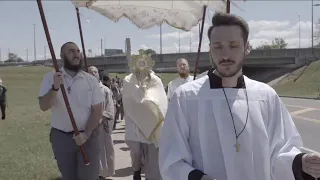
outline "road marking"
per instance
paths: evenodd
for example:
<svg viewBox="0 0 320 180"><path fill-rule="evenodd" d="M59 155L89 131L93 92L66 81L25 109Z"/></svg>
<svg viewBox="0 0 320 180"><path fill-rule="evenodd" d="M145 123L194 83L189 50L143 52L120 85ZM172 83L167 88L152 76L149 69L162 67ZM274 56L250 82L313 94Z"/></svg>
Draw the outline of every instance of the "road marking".
<svg viewBox="0 0 320 180"><path fill-rule="evenodd" d="M293 116L304 113L315 110L314 108L308 108L304 109L291 112L290 114Z"/></svg>
<svg viewBox="0 0 320 180"><path fill-rule="evenodd" d="M291 117L299 119L301 120L308 121L316 123L320 123L320 120L315 119L311 118L309 118L301 116L299 116L295 115Z"/></svg>
<svg viewBox="0 0 320 180"><path fill-rule="evenodd" d="M312 107L299 106L295 105L291 105L285 104L285 106L294 107L299 108L303 108L303 109L307 108L311 108ZM312 108L315 110L320 110L319 108Z"/></svg>

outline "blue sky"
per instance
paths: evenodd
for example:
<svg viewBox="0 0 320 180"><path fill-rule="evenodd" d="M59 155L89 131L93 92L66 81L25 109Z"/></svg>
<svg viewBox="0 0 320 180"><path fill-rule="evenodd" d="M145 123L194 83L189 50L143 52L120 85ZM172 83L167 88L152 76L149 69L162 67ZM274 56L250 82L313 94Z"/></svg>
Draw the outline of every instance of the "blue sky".
<svg viewBox="0 0 320 180"><path fill-rule="evenodd" d="M298 15L300 15L301 22L300 27L301 37L300 41L301 47L306 47L311 45L311 1L304 1L250 1L244 2L238 1L234 1L241 9L231 5L231 12L241 16L248 21L250 28L250 42L254 47L265 42L270 42L276 37L282 37L287 41L290 47L299 47L298 30ZM0 38L1 60L5 60L9 51L17 54L26 60L26 49L28 49L29 55L29 61L34 60L33 53L33 24L36 24L36 37L37 59L44 59L44 49L47 44L37 5L36 1L0 1ZM100 40L103 39L103 48L117 48L124 49L125 45L125 38L130 36L133 54L140 48L151 48L159 52L159 27L155 27L145 30L140 30L133 24L124 18L116 23L111 21L99 14L85 8L80 8L84 37L86 49L92 49L93 54L99 54L100 50ZM76 42L80 47L80 37L77 24L76 13L74 7L70 1L43 1L43 4L56 55L59 55L59 48L64 42L71 41ZM179 51L178 38L178 30L163 24L163 53L175 53ZM196 27L190 32L180 32L180 52L190 52L190 34L191 36L191 51L197 51L198 35L198 27ZM320 19L320 7L314 7L314 20ZM204 43L202 47L203 52L208 50L208 39L204 35ZM212 14L207 12L205 31L209 25ZM48 48L46 48L47 58L50 56ZM320 2L315 1L315 4Z"/></svg>

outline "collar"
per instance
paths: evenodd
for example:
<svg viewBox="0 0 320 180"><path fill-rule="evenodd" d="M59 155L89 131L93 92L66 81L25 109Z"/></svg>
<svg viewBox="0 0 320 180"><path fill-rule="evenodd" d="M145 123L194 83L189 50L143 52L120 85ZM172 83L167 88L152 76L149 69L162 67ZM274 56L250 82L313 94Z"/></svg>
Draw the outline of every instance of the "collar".
<svg viewBox="0 0 320 180"><path fill-rule="evenodd" d="M222 81L221 77L217 76L214 72L214 69L210 69L212 70L208 71L208 74L207 74L209 78L210 84L210 89L214 89L223 88L222 85ZM246 88L245 82L244 80L244 76L242 75L238 78L236 87L232 87L235 88L239 89L242 88Z"/></svg>
<svg viewBox="0 0 320 180"><path fill-rule="evenodd" d="M85 74L84 71L80 70L73 78L79 78L77 77L85 78ZM64 67L61 67L60 70L64 76L66 76L72 78L67 72L66 72Z"/></svg>

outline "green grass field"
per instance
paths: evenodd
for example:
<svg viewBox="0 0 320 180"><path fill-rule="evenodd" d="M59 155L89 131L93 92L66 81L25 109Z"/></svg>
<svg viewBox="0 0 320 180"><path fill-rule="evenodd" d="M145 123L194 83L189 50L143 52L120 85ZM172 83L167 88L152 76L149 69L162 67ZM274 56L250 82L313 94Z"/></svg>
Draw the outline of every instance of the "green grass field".
<svg viewBox="0 0 320 180"><path fill-rule="evenodd" d="M288 76L280 81L277 85L273 86L279 95L291 96L302 97L319 98L320 92L320 61L316 61L312 63L309 66L301 68L293 72ZM296 81L294 80L297 79Z"/></svg>
<svg viewBox="0 0 320 180"><path fill-rule="evenodd" d="M4 68L0 68L0 76L8 90L8 100L7 119L3 121L0 119L0 180L15 180L19 179L34 180L47 180L59 177L59 173L54 160L49 141L49 131L50 127L49 120L50 112L43 113L39 108L37 99L42 78L46 72L52 71L52 68L44 67L6 67ZM165 85L177 75L171 74L160 74ZM119 77L124 77L124 74L118 74ZM114 76L117 74L112 74L110 75Z"/></svg>

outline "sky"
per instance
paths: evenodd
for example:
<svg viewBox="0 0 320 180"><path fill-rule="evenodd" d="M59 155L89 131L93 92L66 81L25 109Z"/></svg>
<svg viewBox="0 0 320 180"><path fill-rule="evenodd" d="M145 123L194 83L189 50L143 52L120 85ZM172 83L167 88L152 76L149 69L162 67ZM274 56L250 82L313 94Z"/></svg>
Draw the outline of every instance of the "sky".
<svg viewBox="0 0 320 180"><path fill-rule="evenodd" d="M252 1L248 0L245 2L234 0L231 6L231 13L241 16L248 22L250 29L249 41L253 48L265 43L271 43L275 37L283 38L288 44L288 48L299 48L299 29L300 31L300 47L311 47L311 1L307 0L301 1ZM14 0L8 1L4 0L0 0L0 60L6 60L9 52L17 54L25 60L34 61L34 23L36 32L36 59L41 60L45 58L51 58L38 9L37 2L33 0L18 1ZM131 40L132 53L136 53L140 49L145 49L149 48L154 49L158 54L160 51L160 28L157 26L144 30L139 29L127 19L123 17L119 22L114 22L95 12L86 8L80 8L81 17L85 46L86 50L92 49L93 55L99 55L101 51L101 38L102 40L103 48L112 49L125 49L125 40L128 36ZM59 58L60 48L62 44L69 41L73 41L81 47L81 43L75 9L71 2L67 0L63 1L43 1L43 6L56 56ZM162 49L163 53L173 53L184 52L197 52L199 38L198 25L189 32L180 31L180 47L179 44L179 34L177 29L166 24L162 26ZM204 29L203 44L200 51L208 51L208 38L205 36L213 14L208 10ZM314 6L314 23L320 16L320 7ZM320 3L320 1L315 1L314 4ZM299 26L299 15L300 17L300 29Z"/></svg>

